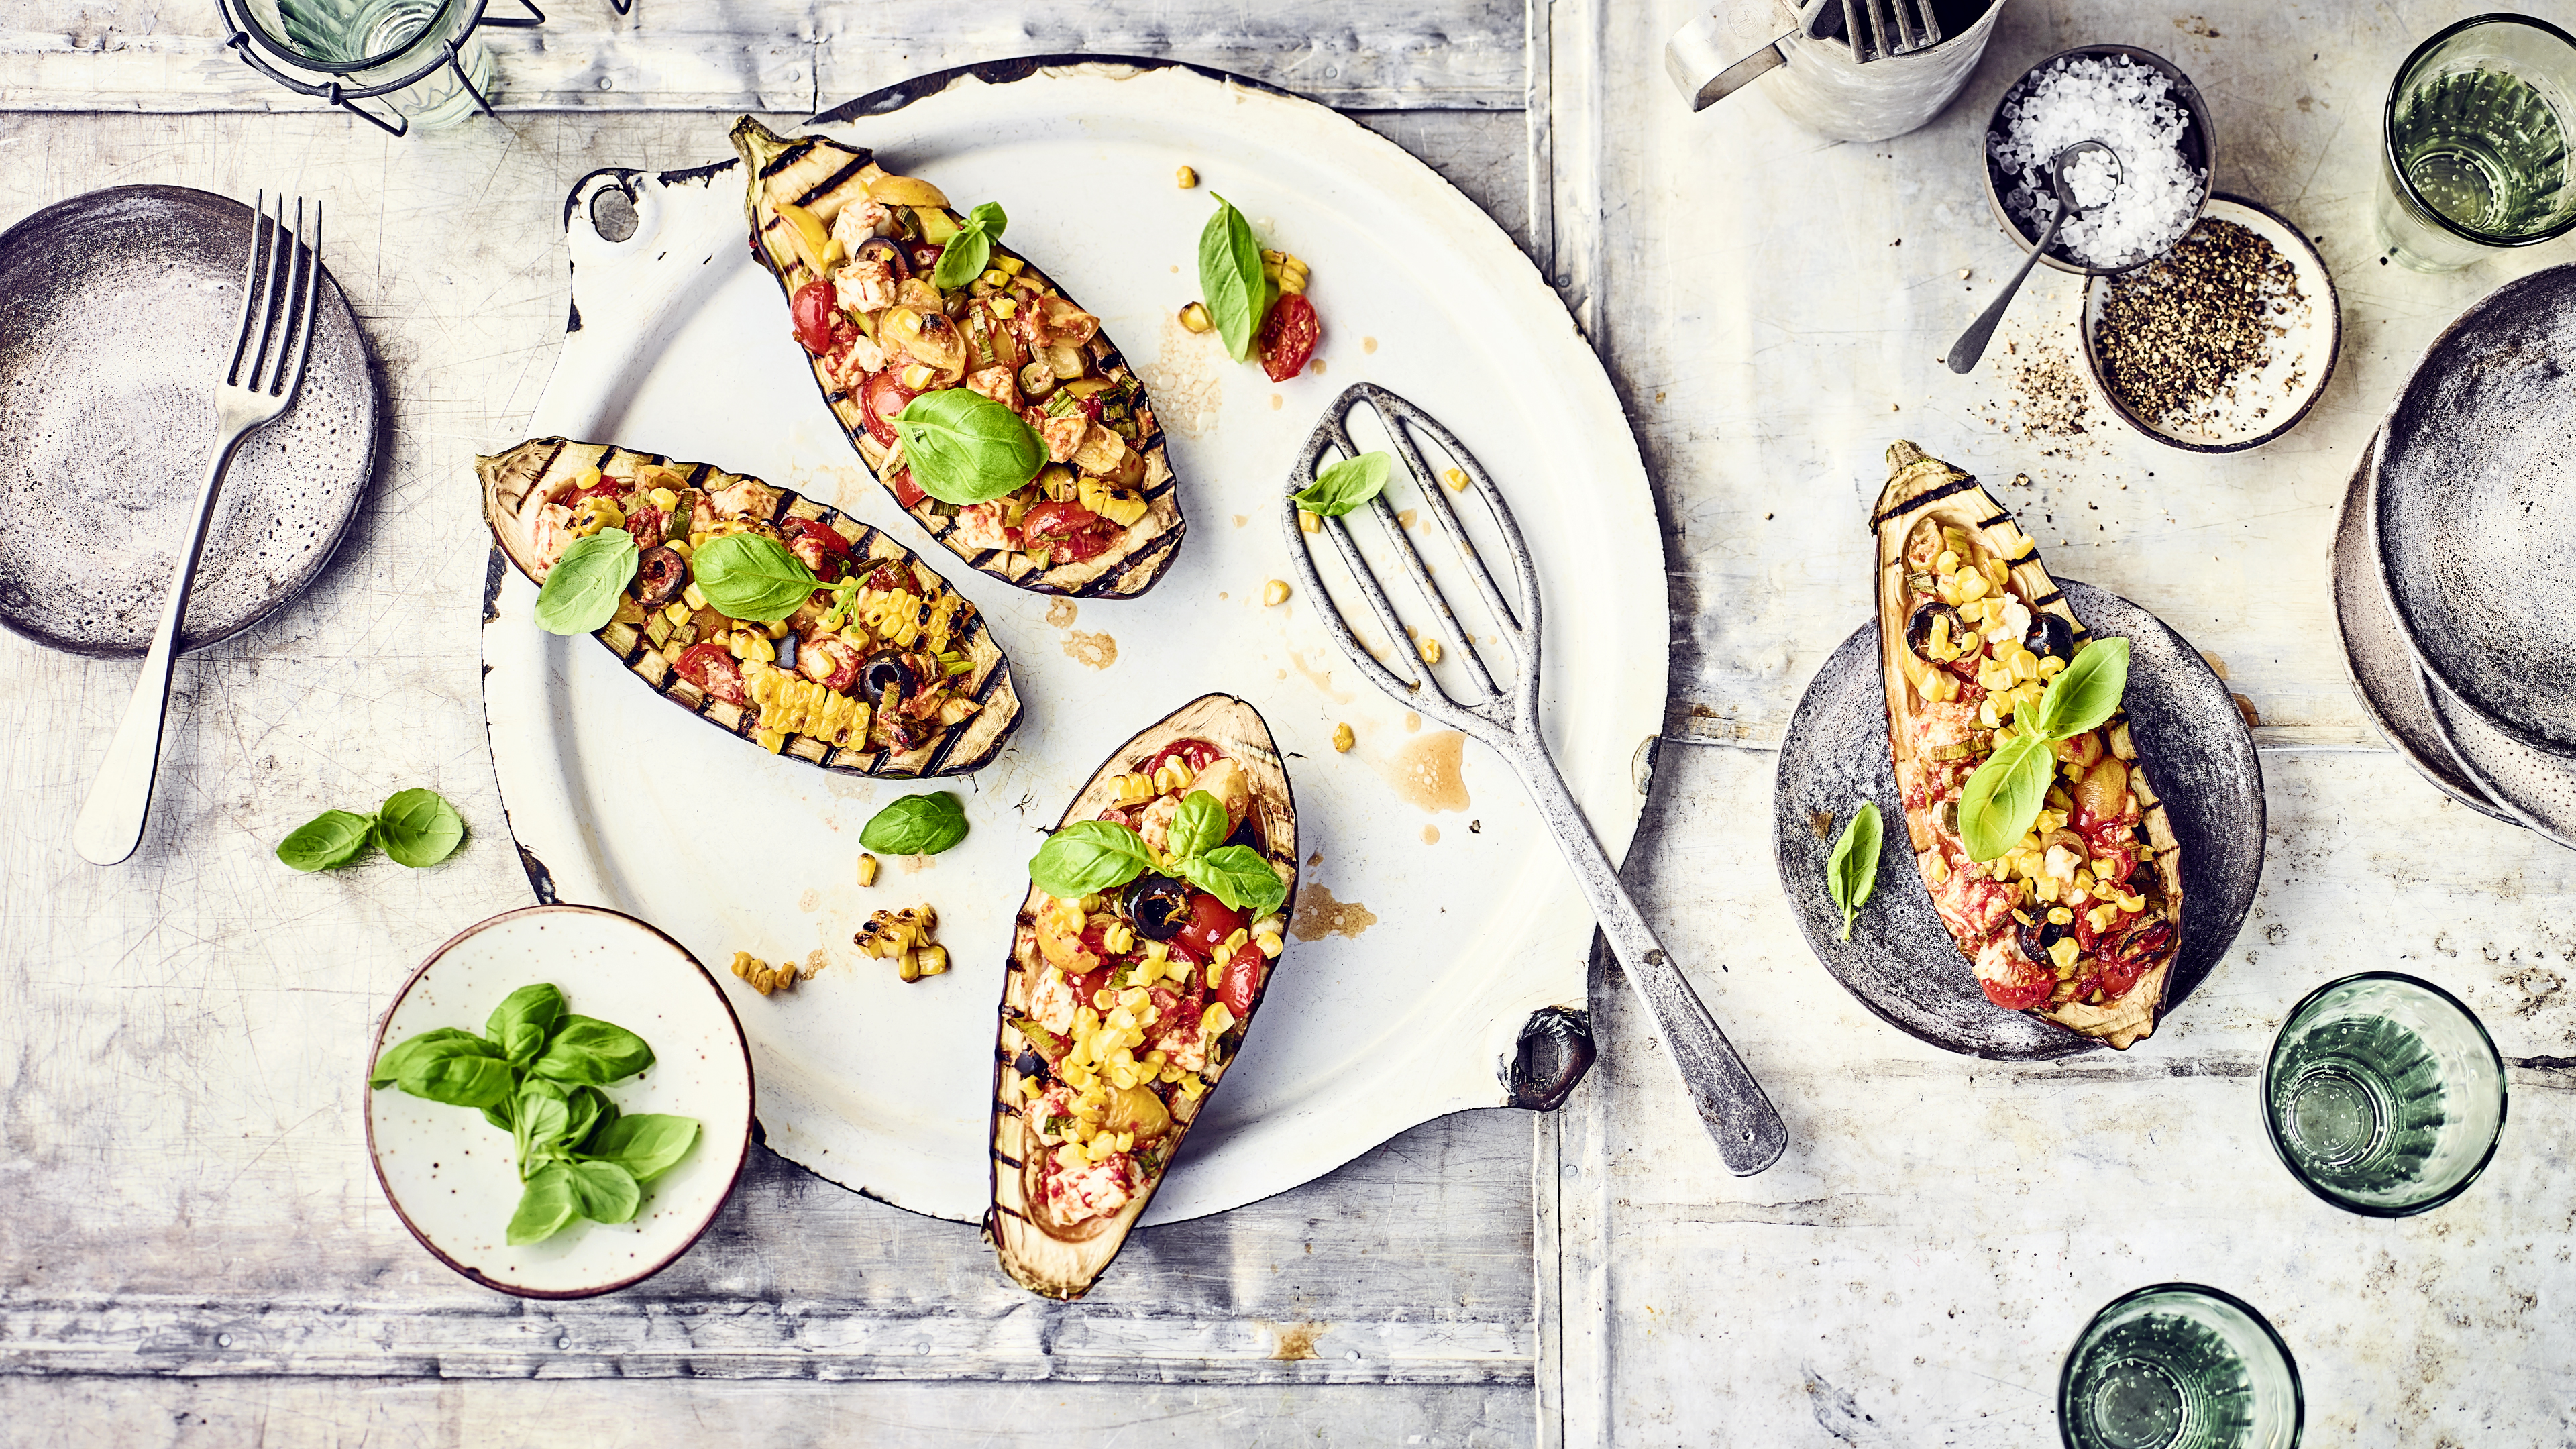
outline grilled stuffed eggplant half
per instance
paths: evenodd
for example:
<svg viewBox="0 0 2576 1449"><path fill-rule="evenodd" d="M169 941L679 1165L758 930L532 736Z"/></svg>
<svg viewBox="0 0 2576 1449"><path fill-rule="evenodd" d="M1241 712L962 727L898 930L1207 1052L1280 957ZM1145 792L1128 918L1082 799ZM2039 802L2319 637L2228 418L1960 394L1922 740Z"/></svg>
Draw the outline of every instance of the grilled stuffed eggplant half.
<svg viewBox="0 0 2576 1449"><path fill-rule="evenodd" d="M606 445L547 437L477 461L486 516L501 551L539 586L575 539L613 526L632 534L641 551L634 576L596 637L654 691L722 729L800 761L857 774L902 777L965 773L989 763L1018 721L1020 706L1005 657L973 605L907 550L873 528L758 479ZM767 625L731 619L709 607L690 570L696 549L734 532L776 540L827 584L787 617Z"/></svg>
<svg viewBox="0 0 2576 1449"><path fill-rule="evenodd" d="M1195 1119L1237 1055L1284 949L1285 913L1297 876L1296 814L1285 769L1259 713L1242 699L1212 694L1193 701L1122 745L1079 792L1035 862L1033 884L1018 914L1001 1003L991 1140L992 1204L987 1225L1002 1268L1026 1289L1054 1299L1080 1298L1106 1268L1152 1197ZM1131 864L1102 871L1099 861L1125 852ZM1098 872L1066 884L1063 868Z"/></svg>
<svg viewBox="0 0 2576 1449"><path fill-rule="evenodd" d="M1877 546L1879 631L1892 751L1912 848L1936 908L1989 999L2001 1008L2026 1010L2122 1049L2152 1033L2180 942L2184 901L2179 856L2169 820L2137 752L2125 711L2050 747L2052 773L2034 827L1996 859L1974 862L1958 830L1962 789L2016 719L2092 639L2008 512L1970 476L1902 441L1889 449L1891 476L1872 517Z"/></svg>
<svg viewBox="0 0 2576 1449"><path fill-rule="evenodd" d="M991 237L984 269L944 287L935 276L946 244L973 223L928 182L887 173L868 152L812 134L789 141L745 116L730 134L749 176L747 209L755 252L777 279L789 304L781 327L803 347L819 388L862 458L906 510L946 547L977 568L1026 589L1051 594L1129 598L1150 589L1175 558L1185 527L1161 429L1146 391L1099 323L1026 259ZM1008 495L963 505L929 496L913 479L892 420L917 396L956 388L980 394L1019 413L1044 445L1047 461L1034 478ZM1001 229L988 219L977 234Z"/></svg>

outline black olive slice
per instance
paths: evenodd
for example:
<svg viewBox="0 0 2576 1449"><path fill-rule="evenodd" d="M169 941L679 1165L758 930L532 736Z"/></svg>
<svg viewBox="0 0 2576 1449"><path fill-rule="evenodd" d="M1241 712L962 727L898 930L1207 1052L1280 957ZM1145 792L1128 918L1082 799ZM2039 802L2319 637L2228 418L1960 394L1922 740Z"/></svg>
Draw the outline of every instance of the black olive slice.
<svg viewBox="0 0 2576 1449"><path fill-rule="evenodd" d="M1117 903L1120 914L1126 918L1139 936L1149 940L1168 941L1190 920L1190 888L1180 881L1157 875L1144 875L1131 882L1119 895Z"/></svg>
<svg viewBox="0 0 2576 1449"><path fill-rule="evenodd" d="M648 609L662 608L672 602L680 595L688 580L687 562L672 548L657 545L643 551L637 563L636 596L639 604Z"/></svg>
<svg viewBox="0 0 2576 1449"><path fill-rule="evenodd" d="M872 238L860 245L856 258L873 258L887 263L891 277L898 281L908 278L911 271L900 248L893 242L884 238Z"/></svg>
<svg viewBox="0 0 2576 1449"><path fill-rule="evenodd" d="M2044 612L2035 613L2023 645L2035 655L2070 661L2074 650L2072 626L2062 617Z"/></svg>
<svg viewBox="0 0 2576 1449"><path fill-rule="evenodd" d="M2054 968L2055 963L2048 949L2065 937L2066 927L2043 920L2039 925L2018 925L2016 931L2018 944L2025 957L2037 964Z"/></svg>
<svg viewBox="0 0 2576 1449"><path fill-rule="evenodd" d="M1907 645L1917 656L1934 663L1947 662L1933 659L1928 651L1934 620L1945 616L1949 621L1949 639L1955 643L1967 637L1970 632L1955 609L1937 601L1927 601L1916 609L1909 620L1906 632Z"/></svg>
<svg viewBox="0 0 2576 1449"><path fill-rule="evenodd" d="M863 663L858 680L860 698L882 711L889 697L898 702L910 696L918 685L914 675L900 653L888 650L872 655Z"/></svg>

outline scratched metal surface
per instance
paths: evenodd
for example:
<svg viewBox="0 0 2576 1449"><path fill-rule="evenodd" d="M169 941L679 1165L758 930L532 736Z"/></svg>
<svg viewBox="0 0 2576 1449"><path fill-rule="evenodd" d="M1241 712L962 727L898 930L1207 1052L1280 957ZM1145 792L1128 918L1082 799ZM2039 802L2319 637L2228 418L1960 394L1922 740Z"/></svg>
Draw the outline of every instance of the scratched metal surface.
<svg viewBox="0 0 2576 1449"><path fill-rule="evenodd" d="M1558 7L1554 129L1620 138L1589 165L1559 149L1553 215L1606 215L1602 242L1574 268L1662 493L1677 615L1673 729L1707 747L1667 747L1628 873L1791 1126L1790 1153L1761 1178L1729 1178L1695 1136L1642 1024L1615 991L1593 991L1604 1060L1541 1145L1541 1251L1558 1251L1540 1375L1569 1445L2027 1445L2056 1442L2052 1396L2062 1355L2089 1314L2128 1288L2185 1277L2246 1296L2282 1329L2306 1381L2311 1445L2576 1445L2565 1305L2576 1292L2567 1210L2576 1109L2576 939L2565 907L2576 856L2453 803L2386 746L2351 695L2331 614L2330 548L2343 487L2415 354L2466 304L2514 275L2576 255L2568 242L2437 278L2376 264L2369 215L2380 97L2407 49L2474 3L2305 8L2239 0L2142 7L2111 0L2014 0L1964 98L1924 132L1871 146L1829 145L1799 135L1753 90L1693 117L1656 83L1580 89L1586 71L1645 78L1687 0L1653 0L1584 27ZM2245 930L2179 1016L2132 1050L2049 1064L1970 1063L1916 1043L1858 1009L1800 943L1769 875L1759 809L1798 689L1866 608L1872 581L1865 512L1900 435L1987 477L2057 566L2148 606L2218 660L2256 709L2269 816L2266 874ZM2106 39L2146 44L2192 73L2214 109L2220 189L2259 198L2319 238L2346 311L2343 357L2318 409L2286 440L2237 458L2185 457L2123 432L2095 397L2082 435L2024 436L2031 409L2012 367L2052 345L2075 359L2076 279L2037 273L1978 374L1954 378L1937 360L2015 260L1978 190L1976 129L2004 85L2048 52ZM2510 1061L2511 1118L2495 1165L2463 1198L2428 1216L2386 1223L2336 1213L2296 1185L2270 1152L2253 1078L2285 1009L2326 977L2378 966L2426 975L2473 1005Z"/></svg>
<svg viewBox="0 0 2576 1449"><path fill-rule="evenodd" d="M101 874L71 856L67 827L130 685L130 669L0 640L0 768L14 807L0 836L0 1196L0 1440L465 1444L504 1436L533 1408L532 1376L622 1381L550 1386L544 1408L613 1417L638 1444L671 1422L712 1422L789 1443L1015 1443L1058 1425L1158 1443L1406 1436L1431 1444L1529 1443L1535 1428L1530 1119L1480 1112L1429 1123L1312 1186L1205 1221L1146 1232L1084 1304L1041 1304L1002 1281L972 1229L912 1216L818 1182L763 1151L713 1233L676 1267L636 1289L593 1304L522 1305L443 1271L405 1236L366 1172L355 1087L369 1028L420 956L458 926L528 899L493 788L476 681L476 622L489 543L476 515L471 456L520 432L564 325L559 198L601 156L656 169L704 161L730 117L678 109L529 112L403 142L342 116L253 113L222 68L191 70L154 7L91 6L69 39L18 28L0 40L0 224L88 187L157 179L233 192L288 183L333 206L332 264L367 330L388 399L384 465L346 546L312 591L254 630L182 662L161 800L137 861ZM1039 42L1153 49L1157 35L1237 37L1190 53L1295 85L1309 58L1344 53L1366 119L1417 152L1525 237L1528 138L1518 106L1521 13L1477 6L1410 33L1454 42L1369 60L1392 29L1308 41L1226 6L1097 7L1079 36L1030 25ZM296 876L268 854L276 838L325 806L363 808L412 783L447 793L475 832L456 860L422 873L378 861L334 875ZM849 92L946 60L1032 47L1004 33L891 47L852 11L733 5L734 35L832 32ZM647 0L660 26L620 51L695 65L681 40L725 7ZM731 107L757 95L661 91L645 105ZM81 112L150 91L159 114ZM1457 70L1486 49L1510 52L1491 79Z"/></svg>

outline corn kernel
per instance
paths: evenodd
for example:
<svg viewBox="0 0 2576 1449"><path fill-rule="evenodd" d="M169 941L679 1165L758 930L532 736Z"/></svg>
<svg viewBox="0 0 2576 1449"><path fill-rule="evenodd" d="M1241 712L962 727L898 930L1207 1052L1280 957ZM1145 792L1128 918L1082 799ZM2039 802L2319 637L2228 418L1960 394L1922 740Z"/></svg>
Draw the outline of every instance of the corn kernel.
<svg viewBox="0 0 2576 1449"><path fill-rule="evenodd" d="M1299 510L1298 520L1301 531L1310 534L1318 533L1323 522L1319 514L1306 510Z"/></svg>
<svg viewBox="0 0 2576 1449"><path fill-rule="evenodd" d="M1015 299L1007 296L997 296L988 300L987 305L997 319L1009 320L1015 313L1017 304Z"/></svg>
<svg viewBox="0 0 2576 1449"><path fill-rule="evenodd" d="M857 872L858 884L863 887L871 886L876 882L881 862L872 853L862 853L858 859Z"/></svg>
<svg viewBox="0 0 2576 1449"><path fill-rule="evenodd" d="M1285 602L1290 597L1290 587L1284 580L1272 579L1265 584L1263 599L1265 607L1274 607Z"/></svg>
<svg viewBox="0 0 2576 1449"><path fill-rule="evenodd" d="M1454 466L1445 470L1442 476L1445 484L1454 492L1463 493L1470 486L1471 478L1461 469Z"/></svg>
<svg viewBox="0 0 2576 1449"><path fill-rule="evenodd" d="M2062 938L2048 949L2053 964L2061 970L2071 967L2081 948L2072 936Z"/></svg>
<svg viewBox="0 0 2576 1449"><path fill-rule="evenodd" d="M1935 574L1946 575L1957 573L1960 563L1959 555L1955 550L1945 549L1936 557L1934 568Z"/></svg>
<svg viewBox="0 0 2576 1449"><path fill-rule="evenodd" d="M1347 722L1336 723L1332 737L1332 744L1335 752L1346 753L1355 748L1355 736L1351 726Z"/></svg>
<svg viewBox="0 0 2576 1449"><path fill-rule="evenodd" d="M1957 587L1961 600L1972 600L1984 597L1991 587L1983 575L1963 571L1959 576Z"/></svg>
<svg viewBox="0 0 2576 1449"><path fill-rule="evenodd" d="M1187 165L1181 165L1175 172L1176 186L1180 189L1193 189L1198 183L1198 175L1193 168Z"/></svg>
<svg viewBox="0 0 2576 1449"><path fill-rule="evenodd" d="M1425 663L1435 665L1440 662L1442 655L1442 646L1436 638L1425 637L1419 643L1419 650Z"/></svg>
<svg viewBox="0 0 2576 1449"><path fill-rule="evenodd" d="M1193 300L1179 311L1179 320L1185 329L1193 333L1204 334L1212 331L1214 325L1203 303Z"/></svg>
<svg viewBox="0 0 2576 1449"><path fill-rule="evenodd" d="M2065 668L2065 661L2053 655L2040 658L2037 665L2038 678L2042 680L2050 679Z"/></svg>
<svg viewBox="0 0 2576 1449"><path fill-rule="evenodd" d="M1019 275L1025 264L1020 258L1006 255L996 260L994 264L998 269L1002 270L1015 277Z"/></svg>
<svg viewBox="0 0 2576 1449"><path fill-rule="evenodd" d="M1275 959L1281 955L1284 949L1284 939L1275 933L1257 933L1253 939L1258 948L1266 958Z"/></svg>
<svg viewBox="0 0 2576 1449"><path fill-rule="evenodd" d="M2061 926L2072 924L2073 916L2071 910L2062 906L2051 908L2046 918L2049 923Z"/></svg>
<svg viewBox="0 0 2576 1449"><path fill-rule="evenodd" d="M1009 274L996 268L986 270L979 279L989 286L997 288L1007 287L1011 279Z"/></svg>

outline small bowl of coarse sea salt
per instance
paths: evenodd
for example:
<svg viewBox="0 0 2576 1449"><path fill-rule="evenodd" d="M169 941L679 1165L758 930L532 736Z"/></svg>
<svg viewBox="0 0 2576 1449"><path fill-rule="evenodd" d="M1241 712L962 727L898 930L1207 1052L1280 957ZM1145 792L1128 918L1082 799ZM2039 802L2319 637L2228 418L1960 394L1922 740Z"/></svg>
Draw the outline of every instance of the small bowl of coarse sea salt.
<svg viewBox="0 0 2576 1449"><path fill-rule="evenodd" d="M2029 70L2002 96L1985 134L1987 192L1997 217L2026 252L2036 245L2058 209L2046 171L2053 157L2078 141L2099 141L2118 157L2117 170L2088 154L2070 170L2069 183L2080 209L2061 229L2042 261L2062 271L2095 276L2128 271L2161 257L2190 233L2209 197L2214 141L2205 104L2193 83L2167 60L2144 49L2123 45L2093 45L2063 51Z"/></svg>

